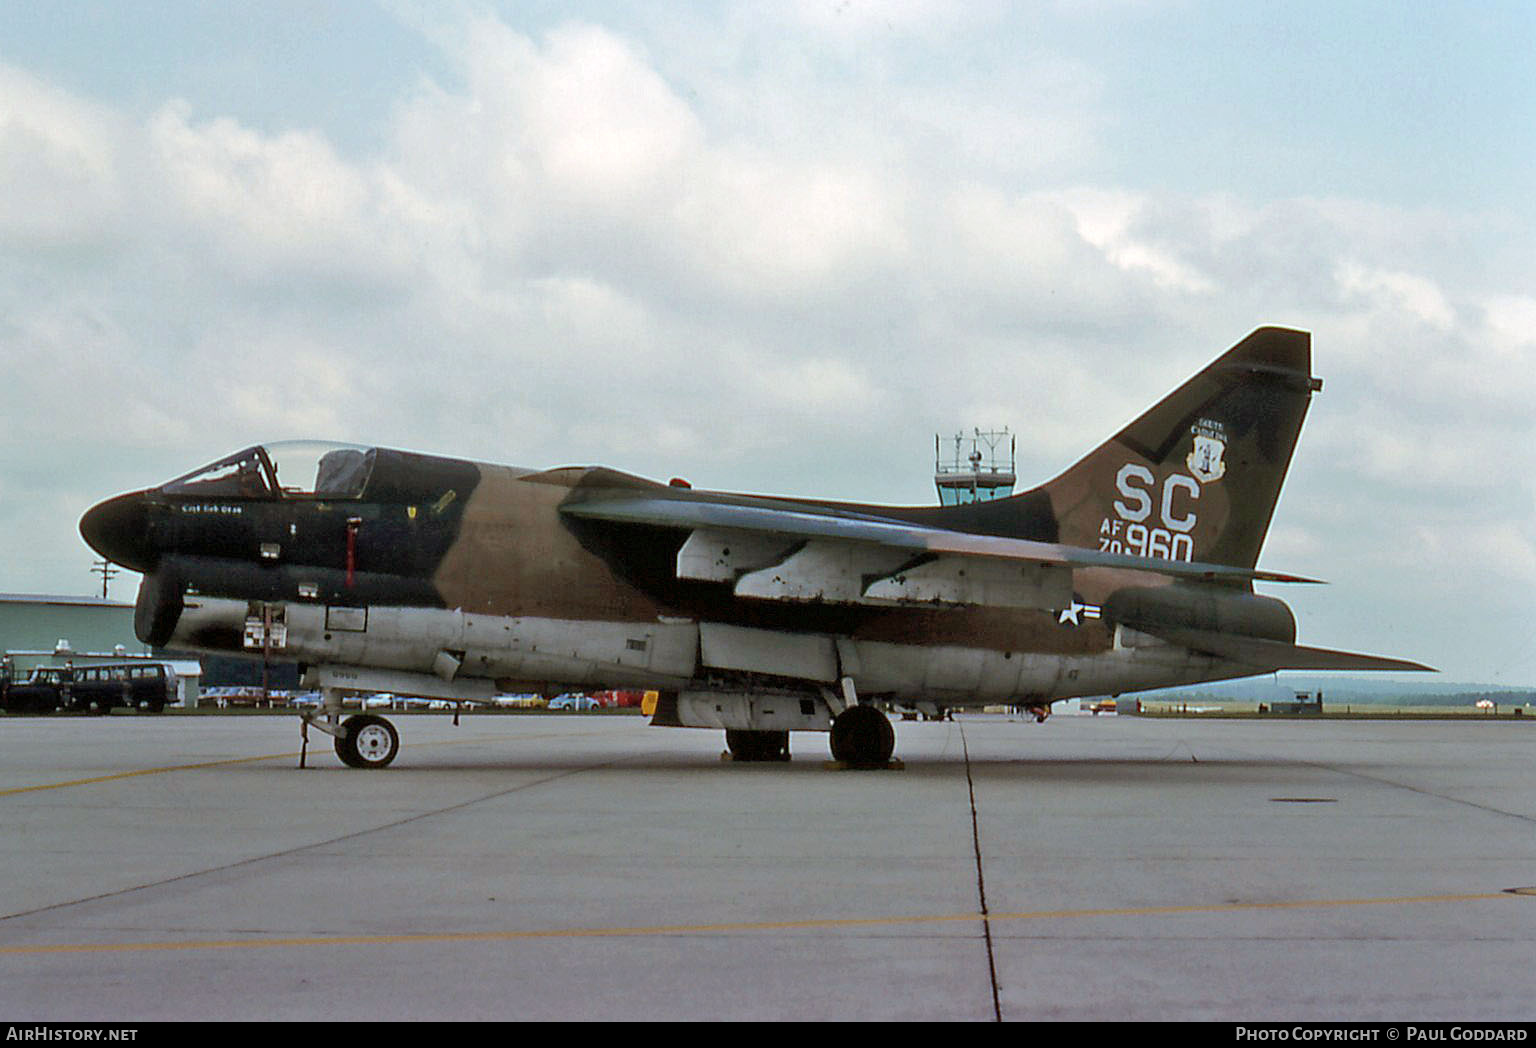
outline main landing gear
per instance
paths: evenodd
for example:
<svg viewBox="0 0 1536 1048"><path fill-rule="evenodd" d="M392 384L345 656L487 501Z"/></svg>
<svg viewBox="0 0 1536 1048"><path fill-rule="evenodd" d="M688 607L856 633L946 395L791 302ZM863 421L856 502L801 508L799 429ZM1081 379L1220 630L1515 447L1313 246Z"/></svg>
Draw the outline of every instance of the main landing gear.
<svg viewBox="0 0 1536 1048"><path fill-rule="evenodd" d="M733 760L740 762L781 762L790 760L789 731L772 731L727 729L725 733L727 748Z"/></svg>
<svg viewBox="0 0 1536 1048"><path fill-rule="evenodd" d="M895 741L894 730L884 713L874 705L860 702L852 676L844 676L839 680L842 708L832 721L830 743L834 760L850 768L865 769L890 767ZM833 700L832 709L838 709L834 696Z"/></svg>
<svg viewBox="0 0 1536 1048"><path fill-rule="evenodd" d="M854 705L845 709L832 721L830 742L833 759L847 767L863 769L888 767L894 750L895 732L885 714L872 705ZM776 762L790 760L788 731L726 729L725 739L730 758L737 762ZM337 747L340 754L342 742L338 738Z"/></svg>
<svg viewBox="0 0 1536 1048"><path fill-rule="evenodd" d="M874 706L855 704L845 708L832 720L830 741L833 760L846 767L860 769L890 767L895 743L894 729L883 712ZM725 739L730 759L737 762L777 762L790 760L789 731L726 729Z"/></svg>
<svg viewBox="0 0 1536 1048"><path fill-rule="evenodd" d="M894 750L895 738L894 730L883 712L871 705L852 705L843 710L833 721L830 742L833 759L854 768L880 768L888 765Z"/></svg>

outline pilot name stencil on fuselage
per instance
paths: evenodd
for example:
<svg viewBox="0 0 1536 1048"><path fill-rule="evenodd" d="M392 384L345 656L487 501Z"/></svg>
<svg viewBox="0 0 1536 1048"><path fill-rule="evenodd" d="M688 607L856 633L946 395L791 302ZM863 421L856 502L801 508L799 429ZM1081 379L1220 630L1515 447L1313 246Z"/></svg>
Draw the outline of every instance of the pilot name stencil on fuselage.
<svg viewBox="0 0 1536 1048"><path fill-rule="evenodd" d="M1099 550L1105 552L1189 562L1193 560L1194 546L1192 534L1198 519L1192 503L1200 498L1200 484L1194 477L1178 473L1170 474L1159 485L1151 470L1139 464L1127 462L1116 475L1116 488L1122 497L1112 503L1116 516L1103 518L1099 531ZM1156 508L1161 525L1148 523Z"/></svg>
<svg viewBox="0 0 1536 1048"><path fill-rule="evenodd" d="M243 507L239 505L216 503L186 503L176 507L180 513L190 515L242 515Z"/></svg>

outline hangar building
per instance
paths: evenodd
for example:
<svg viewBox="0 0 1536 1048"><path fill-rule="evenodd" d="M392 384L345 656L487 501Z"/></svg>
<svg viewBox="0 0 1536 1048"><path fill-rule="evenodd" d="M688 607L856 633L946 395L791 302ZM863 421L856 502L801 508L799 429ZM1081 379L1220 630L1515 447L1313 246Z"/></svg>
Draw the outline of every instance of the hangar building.
<svg viewBox="0 0 1536 1048"><path fill-rule="evenodd" d="M132 604L95 597L22 594L0 594L0 651L15 653L53 652L61 641L67 641L72 652L111 655L120 647L129 655L149 655L149 650L135 636L133 624L134 608Z"/></svg>
<svg viewBox="0 0 1536 1048"><path fill-rule="evenodd" d="M127 657L150 658L153 652L136 638L133 625L134 605L97 597L26 594L0 594L0 650L18 677L29 674L33 666L71 663L77 666ZM202 669L196 660L182 659L161 660L172 668L177 676L178 705L196 706Z"/></svg>

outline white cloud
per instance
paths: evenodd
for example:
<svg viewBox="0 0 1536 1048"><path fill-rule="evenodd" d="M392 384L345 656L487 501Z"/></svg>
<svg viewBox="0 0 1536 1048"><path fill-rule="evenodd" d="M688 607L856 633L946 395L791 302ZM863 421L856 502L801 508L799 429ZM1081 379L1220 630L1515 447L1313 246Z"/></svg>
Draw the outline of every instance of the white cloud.
<svg viewBox="0 0 1536 1048"><path fill-rule="evenodd" d="M510 45L517 57L503 67L522 133L520 140L552 193L567 198L572 206L626 213L665 192L687 158L699 148L701 131L693 114L635 49L610 33L592 26L571 26L551 32L542 51L530 54L527 40Z"/></svg>
<svg viewBox="0 0 1536 1048"><path fill-rule="evenodd" d="M1514 363L1520 363L1521 355L1536 346L1536 297L1516 295L1498 295L1487 299L1482 303L1484 318L1484 337L1492 351Z"/></svg>
<svg viewBox="0 0 1536 1048"><path fill-rule="evenodd" d="M901 203L875 172L789 164L765 155L748 155L725 149L710 156L682 191L674 210L690 277L723 293L753 301L809 296L818 300L870 269L904 261L907 252L901 220Z"/></svg>
<svg viewBox="0 0 1536 1048"><path fill-rule="evenodd" d="M900 55L931 30L961 39L1000 15L940 5L895 10L815 8L809 37L796 14L737 9L726 24L683 29L704 51L573 24L536 36L484 17L442 37L449 75L417 81L396 103L374 150L344 150L301 118L276 131L167 99L142 120L0 66L0 348L6 367L0 491L39 504L73 471L62 505L153 482L253 440L306 435L387 442L534 466L591 460L654 475L686 474L702 485L892 500L927 499L932 433L1008 424L1018 435L1025 484L1068 464L1260 322L1311 327L1326 392L1314 406L1272 544L1277 566L1309 573L1333 562L1403 574L1431 559L1456 560L1469 576L1532 575L1535 298L1493 280L1478 263L1479 220L1358 200L1175 193L1079 174L1104 147L1102 74L1069 55L1036 54L1007 68L964 69L940 84L901 74ZM6 507L0 522L27 545L56 551L5 584L30 590L69 587L44 575L76 556L72 520L39 524ZM41 452L36 439L60 390L92 406ZM800 49L797 63L761 60Z"/></svg>
<svg viewBox="0 0 1536 1048"><path fill-rule="evenodd" d="M1367 267L1346 259L1336 267L1336 278L1346 299L1359 299L1371 310L1406 314L1431 327L1444 331L1453 327L1457 319L1455 312L1442 291L1432 280L1421 275Z"/></svg>
<svg viewBox="0 0 1536 1048"><path fill-rule="evenodd" d="M925 37L988 20L995 16L995 4L952 0L847 0L826 4L817 0L795 0L777 8L780 17L829 37L857 42L875 33L905 36L918 35Z"/></svg>
<svg viewBox="0 0 1536 1048"><path fill-rule="evenodd" d="M186 102L168 104L150 120L144 132L147 160L164 194L142 202L156 207L160 235L177 228L201 239L210 255L227 265L238 278L261 280L274 276L394 282L400 280L418 261L412 222L432 221L441 217L400 179L378 168L360 167L343 161L322 135L296 130L270 136L220 117L195 125Z"/></svg>
<svg viewBox="0 0 1536 1048"><path fill-rule="evenodd" d="M122 202L118 181L118 120L108 111L67 94L18 69L0 63L0 234L14 245L65 246L102 237Z"/></svg>
<svg viewBox="0 0 1536 1048"><path fill-rule="evenodd" d="M1160 287L1170 290L1200 293L1216 290L1211 280L1177 258L1168 247L1137 236L1134 225L1146 202L1145 195L1120 191L1102 191L1079 189L1060 194L1060 199L1073 215L1080 236L1100 250L1111 263L1124 271L1145 273Z"/></svg>

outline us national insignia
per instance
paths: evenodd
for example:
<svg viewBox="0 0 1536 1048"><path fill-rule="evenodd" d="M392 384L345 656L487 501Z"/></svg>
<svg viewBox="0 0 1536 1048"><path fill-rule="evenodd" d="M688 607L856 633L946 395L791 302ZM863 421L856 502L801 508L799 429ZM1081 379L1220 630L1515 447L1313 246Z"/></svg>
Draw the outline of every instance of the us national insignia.
<svg viewBox="0 0 1536 1048"><path fill-rule="evenodd" d="M1202 483L1210 483L1223 477L1227 469L1223 457L1226 447L1226 435L1224 427L1219 423L1202 419L1192 427L1194 437L1192 450L1186 459L1186 463L1193 475Z"/></svg>

